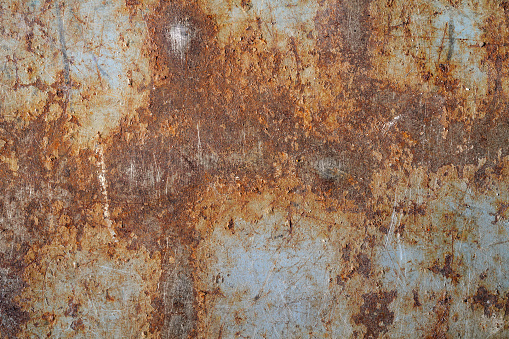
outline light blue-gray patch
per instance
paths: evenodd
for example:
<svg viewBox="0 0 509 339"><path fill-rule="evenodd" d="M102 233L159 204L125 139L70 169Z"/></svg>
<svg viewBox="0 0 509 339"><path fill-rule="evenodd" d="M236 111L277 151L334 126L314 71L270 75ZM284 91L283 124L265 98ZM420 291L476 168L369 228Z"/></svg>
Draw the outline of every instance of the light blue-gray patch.
<svg viewBox="0 0 509 339"><path fill-rule="evenodd" d="M255 0L257 1L252 1L253 9L256 13L261 13L260 16L265 18L269 18L267 24L273 25L280 31L285 33L290 36L297 36L301 33L301 29L299 26L305 23L312 23L316 14L317 3L313 1L308 1L304 3L298 0L271 0L273 1Z"/></svg>
<svg viewBox="0 0 509 339"><path fill-rule="evenodd" d="M325 334L326 330L320 320L329 311L331 300L328 292L330 255L335 251L322 240L311 236L292 243L276 229L274 232L256 232L256 227L236 220L236 236L223 237L220 233L215 238L223 243L214 245L224 249L216 253L217 263L208 269L225 298L219 298L214 306L215 312L222 314L223 323L228 325L223 328L223 335L232 335L237 331L256 337L262 334L271 334L271 337L306 337L313 333L316 337ZM245 317L244 322L236 326L234 320L235 311L241 312ZM263 220L267 223L278 222L277 220Z"/></svg>

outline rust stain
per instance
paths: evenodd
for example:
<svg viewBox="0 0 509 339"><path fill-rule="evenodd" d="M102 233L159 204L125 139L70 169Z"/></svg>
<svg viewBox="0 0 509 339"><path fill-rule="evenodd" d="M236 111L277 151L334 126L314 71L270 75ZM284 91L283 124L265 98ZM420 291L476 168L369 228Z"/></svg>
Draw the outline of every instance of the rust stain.
<svg viewBox="0 0 509 339"><path fill-rule="evenodd" d="M49 1L8 1L0 4L0 158L0 336L5 337L137 337L164 338L213 337L506 337L509 299L508 268L509 144L507 46L508 4L504 1L418 1L212 0L182 1L129 0L117 2Z"/></svg>
<svg viewBox="0 0 509 339"><path fill-rule="evenodd" d="M382 292L378 293L374 292L362 295L364 302L360 308L360 313L355 315L353 319L356 324L362 324L367 328L363 338L378 338L381 333L385 333L389 330L386 328L394 323L394 312L391 312L388 307L397 295L397 291L392 291L390 292Z"/></svg>
<svg viewBox="0 0 509 339"><path fill-rule="evenodd" d="M475 295L472 296L472 306L477 304L484 309L484 315L487 317L491 317L494 309L499 310L503 309L506 310L507 302L500 300L499 295L495 294L490 294L484 286L479 286Z"/></svg>
<svg viewBox="0 0 509 339"><path fill-rule="evenodd" d="M440 274L447 278L451 279L454 283L458 282L460 277L459 274L455 273L452 268L451 266L453 262L453 256L449 254L445 256L445 263L443 267L441 269L438 265L438 262L435 262L433 266L429 268L432 272L436 274Z"/></svg>
<svg viewBox="0 0 509 339"><path fill-rule="evenodd" d="M433 308L434 313L436 317L435 321L431 328L431 331L427 334L426 338L446 338L449 328L449 319L450 311L451 297L445 292L440 298L437 303Z"/></svg>

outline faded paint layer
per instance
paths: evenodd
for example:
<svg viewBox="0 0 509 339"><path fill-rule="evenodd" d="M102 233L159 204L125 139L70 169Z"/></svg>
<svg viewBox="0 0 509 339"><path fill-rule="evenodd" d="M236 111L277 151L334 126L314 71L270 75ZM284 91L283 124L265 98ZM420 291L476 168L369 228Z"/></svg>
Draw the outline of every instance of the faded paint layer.
<svg viewBox="0 0 509 339"><path fill-rule="evenodd" d="M0 336L5 337L293 338L508 337L509 287L507 282L509 251L509 143L507 51L509 4L504 1L317 1L313 0L85 1L49 1L3 2L0 6L0 177Z"/></svg>

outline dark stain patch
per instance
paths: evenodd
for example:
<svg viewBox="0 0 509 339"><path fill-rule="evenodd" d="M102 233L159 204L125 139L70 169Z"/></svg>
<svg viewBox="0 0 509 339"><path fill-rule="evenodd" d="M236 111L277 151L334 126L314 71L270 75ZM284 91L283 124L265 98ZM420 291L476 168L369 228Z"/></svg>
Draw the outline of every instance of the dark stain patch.
<svg viewBox="0 0 509 339"><path fill-rule="evenodd" d="M493 116L496 112L488 111L489 114L472 126L472 130L471 134L472 138L472 151L479 159L484 157L487 161L475 174L475 178L474 179L477 186L481 187L486 184L487 174L491 173L497 170L498 162L498 154L505 157L509 152L509 124L506 119L501 121Z"/></svg>
<svg viewBox="0 0 509 339"><path fill-rule="evenodd" d="M28 320L28 313L23 311L19 305L13 301L15 294L8 293L4 292L4 286L0 286L2 287L2 292L0 295L0 310L1 314L0 321L0 334L5 337L12 338L16 337L21 325L24 322Z"/></svg>
<svg viewBox="0 0 509 339"><path fill-rule="evenodd" d="M235 224L233 220L233 218L229 218L231 219L229 220L227 225L227 229L231 231L232 234L235 234ZM291 220L290 222L290 228L291 226Z"/></svg>
<svg viewBox="0 0 509 339"><path fill-rule="evenodd" d="M359 314L354 315L352 319L357 325L362 324L367 328L363 338L378 338L380 334L386 333L394 320L394 312L390 311L388 307L397 296L397 291L391 291L389 292L369 293L361 295L364 301L363 305L361 305Z"/></svg>
<svg viewBox="0 0 509 339"><path fill-rule="evenodd" d="M414 216L424 216L426 213L426 207L427 209L426 203L418 204L414 201L412 201L410 202L410 206L407 210L406 208L403 213L406 214Z"/></svg>
<svg viewBox="0 0 509 339"><path fill-rule="evenodd" d="M484 185L488 177L487 169L490 167L487 163L485 163L475 172L474 177L474 183L479 186L480 186Z"/></svg>
<svg viewBox="0 0 509 339"><path fill-rule="evenodd" d="M127 7L139 6L138 5L140 4L138 0L125 0L125 3Z"/></svg>
<svg viewBox="0 0 509 339"><path fill-rule="evenodd" d="M357 255L358 271L358 272L366 278L369 278L371 271L372 263L371 265L371 260L369 256L364 253L360 253Z"/></svg>
<svg viewBox="0 0 509 339"><path fill-rule="evenodd" d="M339 275L337 275L335 280L336 284L342 287L346 286L345 285L345 280Z"/></svg>
<svg viewBox="0 0 509 339"><path fill-rule="evenodd" d="M196 310L195 306L196 300L189 255L189 249L181 245L175 244L170 247L171 252L167 254L163 263L164 267L163 277L161 277L162 289L161 294L163 295L162 306L164 311L160 320L163 323L158 325L163 337L172 338L187 338L196 336L195 330L196 314ZM162 309L158 309L153 312L158 314Z"/></svg>
<svg viewBox="0 0 509 339"><path fill-rule="evenodd" d="M71 329L72 329L77 332L82 331L84 331L85 327L84 323L81 317L77 319L72 321L71 326L70 324Z"/></svg>
<svg viewBox="0 0 509 339"><path fill-rule="evenodd" d="M320 12L315 20L315 24L318 28L318 32L319 52L326 63L329 58L334 56L333 48L339 42L344 46L341 57L353 61L357 67L366 67L369 65L368 52L368 41L371 34L368 11L370 0L356 0L351 2L334 1L321 12Z"/></svg>
<svg viewBox="0 0 509 339"><path fill-rule="evenodd" d="M419 294L418 290L414 289L412 291L413 295L414 307L420 307L422 305L419 300Z"/></svg>
<svg viewBox="0 0 509 339"><path fill-rule="evenodd" d="M451 18L448 24L448 44L447 59L448 63L451 59L454 51L454 46L455 40L456 40L454 36L455 32L455 28L453 19Z"/></svg>
<svg viewBox="0 0 509 339"><path fill-rule="evenodd" d="M429 268L429 270L436 274L440 274L447 278L452 280L454 283L458 283L460 276L459 274L455 272L452 268L453 260L454 257L452 255L448 254L445 258L445 262L443 267L441 268L439 267L438 260L434 263L432 267Z"/></svg>
<svg viewBox="0 0 509 339"><path fill-rule="evenodd" d="M480 305L483 309L485 317L486 316L490 318L495 310L499 311L506 306L504 302L500 299L498 294L492 294L483 286L479 286L475 295L472 296L472 307L475 305Z"/></svg>
<svg viewBox="0 0 509 339"><path fill-rule="evenodd" d="M253 5L252 6L252 1L250 0L242 0L241 2L241 6L247 10L248 10L252 9Z"/></svg>
<svg viewBox="0 0 509 339"><path fill-rule="evenodd" d="M64 313L65 316L76 317L77 317L79 313L79 309L81 305L80 303L75 303L73 299L69 299L68 302L68 308Z"/></svg>
<svg viewBox="0 0 509 339"><path fill-rule="evenodd" d="M509 210L509 203L504 203L506 204L500 204L500 205L496 213L491 213L489 214L495 217L493 221L492 220L492 224L495 224L502 219L507 219L506 215L505 217L506 212Z"/></svg>
<svg viewBox="0 0 509 339"><path fill-rule="evenodd" d="M479 275L480 280L482 280L486 279L487 275L487 271L489 270L487 270L483 272Z"/></svg>
<svg viewBox="0 0 509 339"><path fill-rule="evenodd" d="M398 227L394 229L395 234L400 234L398 235L402 236L404 235L405 227L405 223L400 223Z"/></svg>
<svg viewBox="0 0 509 339"><path fill-rule="evenodd" d="M213 44L211 39L216 33L216 29L214 21L200 10L198 4L194 2L176 1L169 3L161 4L159 8L155 11L153 17L148 20L149 28L154 43L157 50L152 54L155 70L160 72L160 79L165 80L169 80L178 75L179 85L189 84L199 79L193 78L199 74L197 73L186 79L187 72L203 70L203 62L208 53L209 44ZM207 76L207 74L203 74L199 77Z"/></svg>
<svg viewBox="0 0 509 339"><path fill-rule="evenodd" d="M505 296L505 305L504 316L507 317L509 316L509 293L506 293Z"/></svg>
<svg viewBox="0 0 509 339"><path fill-rule="evenodd" d="M439 168L452 163L461 170L467 164L477 164L479 159L485 157L487 168L494 167L497 162L499 151L501 156L509 155L509 129L506 119L498 118L498 113L483 106L478 109L485 111L486 115L473 122L456 120L457 107L463 101L459 95L453 97L439 92L426 95L418 93L402 92L383 87L371 96L370 111L375 110L375 105L387 113L393 109L404 114L399 114L399 119L389 126L390 122L388 117L386 122L379 122L380 130L386 139L379 141L382 154L386 152L386 145L392 143L411 150L413 164L417 166L426 166L435 173ZM453 87L458 85L450 83L450 77L444 75L442 87ZM477 175L480 181L483 177L484 169ZM443 65L442 72L448 72L448 65ZM376 140L377 136L371 137Z"/></svg>
<svg viewBox="0 0 509 339"><path fill-rule="evenodd" d="M363 277L368 279L371 275L372 269L372 262L370 257L368 254L360 252L356 254L354 250L352 249L352 245L349 243L342 248L341 253L341 259L343 260L344 264L341 265L341 273L336 276L336 283L343 286L350 279L357 273ZM365 241L366 241L362 246L369 244L373 240L370 238L366 238ZM353 262L350 263L351 258Z"/></svg>
<svg viewBox="0 0 509 339"><path fill-rule="evenodd" d="M9 241L11 250L0 254L0 335L3 337L13 338L18 337L18 333L21 327L29 318L29 312L22 309L16 300L26 285L23 281L23 273L26 267L26 264L23 259L29 249L28 244L20 239L11 232L14 227L20 227L19 223L23 221L14 219L23 214L23 202L19 201L4 188L7 182L3 182L3 197L0 198L0 220L2 220L0 227L0 231L4 241ZM17 212L9 217L9 213L18 208Z"/></svg>
<svg viewBox="0 0 509 339"><path fill-rule="evenodd" d="M351 249L351 243L350 245L349 243L345 245L342 250L342 259L346 262L350 261Z"/></svg>

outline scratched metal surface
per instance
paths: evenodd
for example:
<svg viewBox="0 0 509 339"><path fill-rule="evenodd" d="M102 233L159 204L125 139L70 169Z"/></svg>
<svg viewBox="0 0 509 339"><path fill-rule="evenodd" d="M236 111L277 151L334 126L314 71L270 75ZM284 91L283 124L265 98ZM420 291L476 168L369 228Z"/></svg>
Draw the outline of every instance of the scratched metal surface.
<svg viewBox="0 0 509 339"><path fill-rule="evenodd" d="M509 338L509 106L509 2L500 0L433 1L367 0L240 0L6 1L0 3L0 336L7 338L237 338Z"/></svg>

